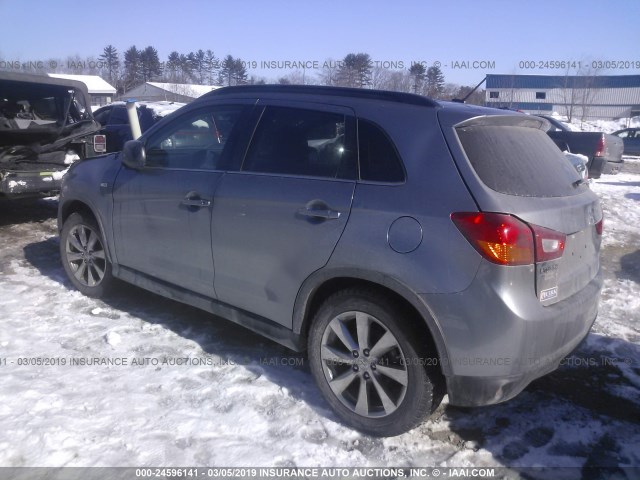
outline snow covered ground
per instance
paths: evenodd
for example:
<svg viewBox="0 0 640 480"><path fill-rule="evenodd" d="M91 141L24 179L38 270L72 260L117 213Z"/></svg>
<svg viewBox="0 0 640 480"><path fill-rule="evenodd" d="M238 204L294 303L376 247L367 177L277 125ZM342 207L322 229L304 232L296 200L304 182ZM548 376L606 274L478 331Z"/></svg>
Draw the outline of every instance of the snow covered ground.
<svg viewBox="0 0 640 480"><path fill-rule="evenodd" d="M432 418L413 431L395 438L379 439L364 436L339 424L313 382L305 358L226 321L126 285L106 301L90 299L71 289L59 260L54 199L0 205L0 466L455 466L508 466L516 472L534 466L575 468L553 473L553 478L581 478L585 466L640 466L640 183L640 163L630 162L624 166L637 173L606 175L591 185L602 198L606 216L602 260L606 278L598 320L587 340L558 371L535 382L515 399L501 405L475 409L453 408L444 402ZM539 478L551 478L548 473L538 472Z"/></svg>
<svg viewBox="0 0 640 480"><path fill-rule="evenodd" d="M552 116L563 122L568 123L569 127L574 131L597 132L611 133L626 128L640 128L640 117L636 116L629 119L625 118L616 120L588 119L583 120L574 117L571 122L567 122L567 117L560 115L556 112L553 112Z"/></svg>

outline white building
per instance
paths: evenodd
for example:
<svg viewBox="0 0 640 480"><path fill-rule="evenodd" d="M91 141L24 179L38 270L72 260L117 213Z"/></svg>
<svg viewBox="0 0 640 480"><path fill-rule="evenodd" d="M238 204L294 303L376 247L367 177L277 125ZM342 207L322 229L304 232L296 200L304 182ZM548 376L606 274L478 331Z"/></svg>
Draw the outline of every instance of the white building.
<svg viewBox="0 0 640 480"><path fill-rule="evenodd" d="M220 87L203 85L189 84L161 83L159 82L147 82L126 92L121 97L121 99L134 99L140 101L167 101L187 103L195 99Z"/></svg>
<svg viewBox="0 0 640 480"><path fill-rule="evenodd" d="M561 115L584 119L593 118L606 118L610 119L627 118L640 115L640 75L612 76L556 76L534 75L486 75L486 106L515 109L534 114L539 114L556 112Z"/></svg>
<svg viewBox="0 0 640 480"><path fill-rule="evenodd" d="M79 81L84 83L86 85L92 101L91 106L98 107L111 103L114 99L116 93L116 89L103 79L96 75L83 75L61 74L50 74L47 76L54 78L59 78Z"/></svg>

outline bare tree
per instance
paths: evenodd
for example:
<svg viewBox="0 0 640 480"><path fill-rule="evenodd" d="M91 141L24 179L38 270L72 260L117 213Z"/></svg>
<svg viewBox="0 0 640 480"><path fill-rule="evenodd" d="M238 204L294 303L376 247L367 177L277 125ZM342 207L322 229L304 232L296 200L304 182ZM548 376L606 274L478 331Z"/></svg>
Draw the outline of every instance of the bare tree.
<svg viewBox="0 0 640 480"><path fill-rule="evenodd" d="M306 72L298 70L296 70L285 75L279 78L278 81L279 84L292 85L302 85L306 84L307 78Z"/></svg>
<svg viewBox="0 0 640 480"><path fill-rule="evenodd" d="M442 88L441 99L446 100L451 100L455 98L460 98L459 93L461 89L460 85L452 83L445 83Z"/></svg>
<svg viewBox="0 0 640 480"><path fill-rule="evenodd" d="M571 122L573 118L575 105L577 100L576 96L575 79L575 75L570 75L572 67L568 66L563 77L563 84L561 89L561 93L565 111L564 114L569 122Z"/></svg>
<svg viewBox="0 0 640 480"><path fill-rule="evenodd" d="M386 68L377 66L372 69L371 76L371 87L375 89L390 90L390 80L392 75L392 71Z"/></svg>
<svg viewBox="0 0 640 480"><path fill-rule="evenodd" d="M332 86L337 85L339 68L339 62L338 62L330 58L324 61L323 64L320 75L320 83L323 85Z"/></svg>
<svg viewBox="0 0 640 480"><path fill-rule="evenodd" d="M589 67L583 71L581 82L582 82L581 88L579 94L579 100L582 107L581 116L581 122L585 122L588 117L594 102L599 91L596 87L600 71L597 69L593 69L589 61Z"/></svg>

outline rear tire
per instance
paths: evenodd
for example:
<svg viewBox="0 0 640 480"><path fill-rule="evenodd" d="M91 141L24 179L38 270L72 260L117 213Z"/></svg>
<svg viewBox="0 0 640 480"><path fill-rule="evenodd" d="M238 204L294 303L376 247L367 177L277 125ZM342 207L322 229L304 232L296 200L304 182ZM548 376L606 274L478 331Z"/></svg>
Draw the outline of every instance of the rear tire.
<svg viewBox="0 0 640 480"><path fill-rule="evenodd" d="M64 223L60 239L60 252L63 265L68 276L75 288L85 295L99 298L104 296L111 288L115 280L112 274L111 264L106 253L104 238L94 218L83 213L76 212L70 215Z"/></svg>
<svg viewBox="0 0 640 480"><path fill-rule="evenodd" d="M344 423L364 433L381 437L398 435L415 427L436 409L441 399L440 374L436 367L437 353L426 348L427 343L412 326L405 310L389 299L372 290L348 289L330 296L322 305L312 321L308 341L308 353L311 370L324 397Z"/></svg>

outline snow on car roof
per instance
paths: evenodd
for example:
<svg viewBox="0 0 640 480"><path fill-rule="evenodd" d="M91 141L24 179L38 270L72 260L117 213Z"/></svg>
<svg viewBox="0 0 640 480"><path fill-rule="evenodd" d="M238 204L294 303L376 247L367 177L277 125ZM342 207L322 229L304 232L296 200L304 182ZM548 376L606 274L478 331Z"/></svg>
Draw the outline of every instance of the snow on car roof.
<svg viewBox="0 0 640 480"><path fill-rule="evenodd" d="M139 106L144 106L149 109L153 111L154 114L160 117L164 117L187 104L179 102L161 101L139 101L135 103ZM122 105L122 106L126 105L126 102L122 101L116 101L104 106Z"/></svg>
<svg viewBox="0 0 640 480"><path fill-rule="evenodd" d="M180 84L156 82L146 82L151 86L177 94L195 98L199 97L214 90L221 88L220 86L189 84Z"/></svg>

